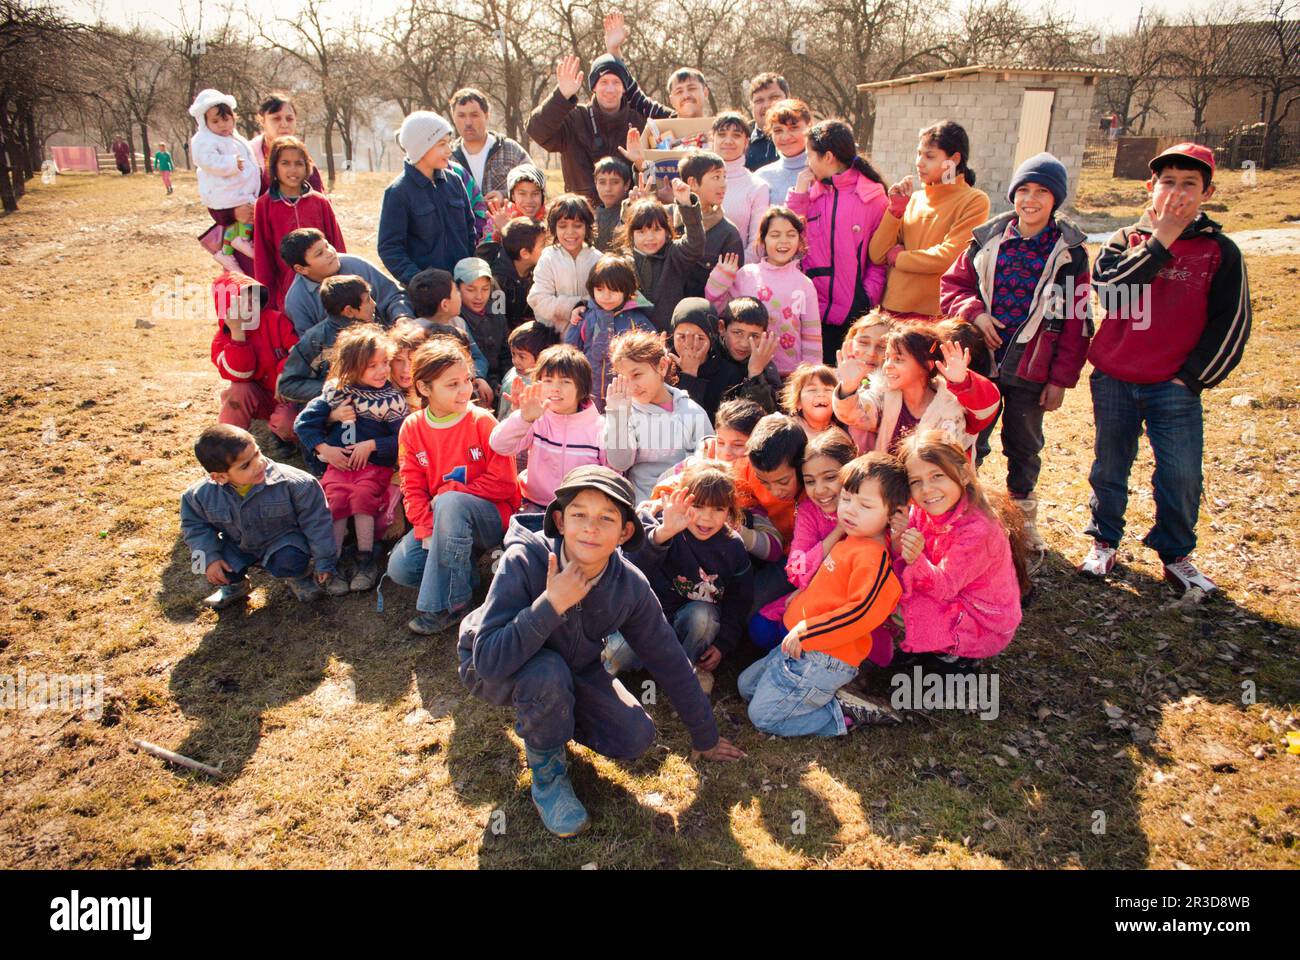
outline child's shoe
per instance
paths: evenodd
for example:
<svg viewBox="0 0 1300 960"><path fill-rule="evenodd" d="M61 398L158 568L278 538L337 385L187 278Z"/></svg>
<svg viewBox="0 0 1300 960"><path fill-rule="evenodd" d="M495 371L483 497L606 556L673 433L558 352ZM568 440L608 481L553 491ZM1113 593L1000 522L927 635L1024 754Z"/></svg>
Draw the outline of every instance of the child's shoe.
<svg viewBox="0 0 1300 960"><path fill-rule="evenodd" d="M1105 541L1095 540L1091 551L1078 566L1079 572L1097 577L1103 577L1110 573L1114 567L1116 555L1116 548Z"/></svg>
<svg viewBox="0 0 1300 960"><path fill-rule="evenodd" d="M358 552L357 557L357 564L352 578L349 584L349 589L354 592L366 591L374 587L379 576L373 552Z"/></svg>
<svg viewBox="0 0 1300 960"><path fill-rule="evenodd" d="M1036 571L1042 564L1047 547L1037 530L1036 525L1039 501L1032 496L1022 499L1013 497L1012 501L1021 512L1023 517L1023 526L1026 542L1033 554L1029 559L1028 565L1031 573Z"/></svg>
<svg viewBox="0 0 1300 960"><path fill-rule="evenodd" d="M203 599L202 603L210 608L218 610L223 609L247 598L251 591L251 582L245 577L234 583L221 586L218 590Z"/></svg>
<svg viewBox="0 0 1300 960"><path fill-rule="evenodd" d="M835 692L835 698L839 703L849 730L864 726L902 723L902 717L896 710L885 704L866 699L841 688Z"/></svg>
<svg viewBox="0 0 1300 960"><path fill-rule="evenodd" d="M330 575L324 586L325 592L331 596L343 596L348 594L350 590L348 581L338 572L330 573Z"/></svg>
<svg viewBox="0 0 1300 960"><path fill-rule="evenodd" d="M446 610L434 613L420 613L414 618L408 622L408 629L417 634L423 636L433 635L444 631L457 625L464 615L465 608L455 611Z"/></svg>
<svg viewBox="0 0 1300 960"><path fill-rule="evenodd" d="M1197 569L1188 558L1184 556L1164 565L1164 579L1176 588L1181 595L1194 588L1207 595L1217 590L1217 585Z"/></svg>
<svg viewBox="0 0 1300 960"><path fill-rule="evenodd" d="M559 837L572 837L583 831L590 823L589 815L575 794L568 775L567 751L564 746L551 750L539 751L525 745L527 761L532 773L531 797L545 827Z"/></svg>
<svg viewBox="0 0 1300 960"><path fill-rule="evenodd" d="M310 602L319 598L322 593L321 587L316 581L313 575L309 574L302 577L290 579L288 585L295 598L301 602Z"/></svg>

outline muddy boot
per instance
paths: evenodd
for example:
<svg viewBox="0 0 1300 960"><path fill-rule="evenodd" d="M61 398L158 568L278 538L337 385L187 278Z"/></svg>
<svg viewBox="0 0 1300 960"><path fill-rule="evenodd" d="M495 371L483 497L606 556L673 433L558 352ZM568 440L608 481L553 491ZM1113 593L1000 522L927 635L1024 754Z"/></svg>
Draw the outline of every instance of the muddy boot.
<svg viewBox="0 0 1300 960"><path fill-rule="evenodd" d="M583 831L590 823L589 815L576 796L568 776L567 750L565 746L550 750L538 751L526 745L526 758L532 774L531 796L545 827L559 837L572 837Z"/></svg>

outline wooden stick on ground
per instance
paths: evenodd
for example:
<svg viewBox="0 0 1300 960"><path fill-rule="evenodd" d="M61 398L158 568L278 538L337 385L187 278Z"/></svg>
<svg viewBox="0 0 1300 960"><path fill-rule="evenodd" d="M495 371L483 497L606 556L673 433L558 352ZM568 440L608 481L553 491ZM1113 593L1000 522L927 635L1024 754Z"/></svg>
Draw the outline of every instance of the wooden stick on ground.
<svg viewBox="0 0 1300 960"><path fill-rule="evenodd" d="M225 779L225 774L218 769L143 740L133 738L132 742L138 747L146 752L169 762L200 772L204 773L217 779Z"/></svg>

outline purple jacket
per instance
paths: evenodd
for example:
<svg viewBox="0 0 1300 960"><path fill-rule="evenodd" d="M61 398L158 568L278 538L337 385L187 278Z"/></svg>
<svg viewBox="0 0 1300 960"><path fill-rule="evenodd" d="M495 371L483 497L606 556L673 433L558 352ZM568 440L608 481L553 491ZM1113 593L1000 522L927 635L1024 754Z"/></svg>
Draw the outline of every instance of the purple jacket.
<svg viewBox="0 0 1300 960"><path fill-rule="evenodd" d="M815 181L806 193L790 190L786 205L806 220L808 252L802 262L802 268L817 290L823 324L840 326L879 303L885 287L886 273L884 266L872 263L869 256L870 240L880 223L888 203L884 188L852 167L833 177L830 185Z"/></svg>

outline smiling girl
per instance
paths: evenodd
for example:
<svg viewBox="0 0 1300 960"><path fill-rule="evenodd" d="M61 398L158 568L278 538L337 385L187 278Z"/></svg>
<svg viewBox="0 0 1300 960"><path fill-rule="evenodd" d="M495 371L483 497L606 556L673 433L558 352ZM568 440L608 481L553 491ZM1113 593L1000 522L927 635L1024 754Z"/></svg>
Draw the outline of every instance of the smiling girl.
<svg viewBox="0 0 1300 960"><path fill-rule="evenodd" d="M669 330L674 309L685 295L685 288L692 271L705 256L705 237L700 200L681 179L673 179L672 184L673 198L684 229L684 237L674 240L668 209L655 198L637 199L626 208L623 225L616 230L612 249L631 257L640 290L653 306L651 317L655 329L664 332Z"/></svg>
<svg viewBox="0 0 1300 960"><path fill-rule="evenodd" d="M574 194L565 194L556 198L547 210L546 223L551 243L543 251L534 268L532 284L526 298L538 321L550 324L562 336L568 327L573 309L586 297L588 276L602 254L593 247L595 217L593 209L586 197Z"/></svg>
<svg viewBox="0 0 1300 960"><path fill-rule="evenodd" d="M847 426L835 416L833 408L835 392L838 384L836 371L828 366L820 364L803 364L795 370L787 380L782 393L782 408L798 420L811 441L826 432L836 429L848 436Z"/></svg>
<svg viewBox="0 0 1300 960"><path fill-rule="evenodd" d="M475 574L474 553L500 545L509 517L519 509L520 497L514 459L492 450L489 441L496 419L486 410L470 403L475 386L467 350L450 338L434 337L415 351L410 368L415 388L426 404L423 410L408 416L400 431L402 489L405 513L414 528L396 545L389 559L387 575L400 584L419 588L416 617L407 624L410 631L427 636L452 627L468 609Z"/></svg>
<svg viewBox="0 0 1300 960"><path fill-rule="evenodd" d="M633 330L618 336L611 345L611 356L616 374L606 396L604 441L609 465L625 475L634 485L638 502L649 499L654 483L665 471L691 454L703 439L714 433L706 412L685 392L669 384L673 368L661 335L645 330Z"/></svg>
<svg viewBox="0 0 1300 960"><path fill-rule="evenodd" d="M949 671L969 669L975 660L994 656L1010 642L1020 622L1022 593L1030 588L1025 563L1026 546L1018 512L1005 497L996 508L982 490L964 450L939 431L924 431L907 438L898 450L907 470L911 502L907 528L893 538L894 568L904 587L900 603L905 626L901 647L906 653L933 654L936 668Z"/></svg>
<svg viewBox="0 0 1300 960"><path fill-rule="evenodd" d="M978 433L995 419L1000 401L998 390L988 379L969 369L970 350L951 339L941 341L935 328L930 324L911 323L892 330L886 337L886 353L880 382L874 386L866 382L866 365L857 357L841 357L837 370L839 385L834 393L833 409L836 416L850 427L876 431L875 450L893 453L902 439L916 430L941 429L954 438L968 453L973 450ZM966 335L953 324L948 332L957 338Z"/></svg>
<svg viewBox="0 0 1300 960"><path fill-rule="evenodd" d="M920 130L916 154L916 172L891 186L888 192L888 207L870 242L870 257L875 264L888 264L890 269L882 303L887 311L924 317L939 315L939 279L970 242L974 228L989 218L990 202L987 194L974 188L975 174L969 166L970 142L965 130L951 119Z"/></svg>
<svg viewBox="0 0 1300 960"><path fill-rule="evenodd" d="M650 330L652 326L650 317L637 295L637 278L632 266L624 257L606 254L599 259L589 275L587 283L588 301L575 307L564 335L565 343L578 348L585 354L593 372L592 391L598 411L603 413L605 395L614 373L610 355L610 344L618 334L637 328Z"/></svg>
<svg viewBox="0 0 1300 960"><path fill-rule="evenodd" d="M725 217L735 225L741 236L744 246L746 264L756 262L759 256L759 226L763 213L768 209L770 190L767 183L745 167L746 154L750 141L750 125L740 113L729 111L717 115L712 128L712 149L724 160L726 189L722 204Z"/></svg>
<svg viewBox="0 0 1300 960"><path fill-rule="evenodd" d="M725 255L719 258L706 286L706 295L719 310L736 297L753 297L763 304L769 315L769 329L777 335L776 351L772 357L778 371L784 378L802 363L821 363L823 359L822 334L818 296L814 283L800 270L800 259L804 252L805 227L802 218L787 208L774 205L765 211L759 221L758 242L762 255L759 261L741 267L735 257Z"/></svg>
<svg viewBox="0 0 1300 960"><path fill-rule="evenodd" d="M280 257L280 243L287 234L299 228L313 227L321 230L325 238L338 253L346 253L343 236L329 199L309 185L309 175L315 168L305 145L295 137L280 137L272 144L269 161L272 180L270 189L259 197L255 206L253 235L255 276L270 291L272 308L282 309L285 296L297 273Z"/></svg>

